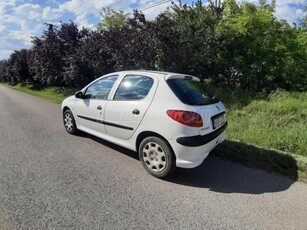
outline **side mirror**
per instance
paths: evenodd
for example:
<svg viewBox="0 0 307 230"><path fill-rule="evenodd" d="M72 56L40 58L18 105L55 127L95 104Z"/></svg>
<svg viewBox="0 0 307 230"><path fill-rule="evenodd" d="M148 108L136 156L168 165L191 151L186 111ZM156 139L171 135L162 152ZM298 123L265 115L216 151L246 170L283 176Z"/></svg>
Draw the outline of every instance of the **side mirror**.
<svg viewBox="0 0 307 230"><path fill-rule="evenodd" d="M75 97L78 98L82 99L83 97L83 92L81 91L79 91L75 93Z"/></svg>

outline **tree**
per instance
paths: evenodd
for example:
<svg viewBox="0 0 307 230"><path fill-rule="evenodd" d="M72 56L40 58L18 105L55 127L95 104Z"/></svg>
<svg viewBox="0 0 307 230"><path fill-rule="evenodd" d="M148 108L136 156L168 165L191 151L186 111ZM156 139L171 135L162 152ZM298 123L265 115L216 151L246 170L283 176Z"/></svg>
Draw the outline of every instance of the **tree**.
<svg viewBox="0 0 307 230"><path fill-rule="evenodd" d="M29 81L30 77L29 69L27 61L28 55L28 50L24 49L20 49L22 50L15 50L10 56L5 65L6 71L5 69L6 74L6 78L9 82L14 84L17 83L23 83Z"/></svg>
<svg viewBox="0 0 307 230"><path fill-rule="evenodd" d="M275 11L276 4L276 0L272 0L270 5L268 2L268 0L259 0L259 2L260 8L268 11L273 12Z"/></svg>
<svg viewBox="0 0 307 230"><path fill-rule="evenodd" d="M0 63L0 82L6 82L7 80L6 71L7 61L5 60L1 60Z"/></svg>
<svg viewBox="0 0 307 230"><path fill-rule="evenodd" d="M178 60L181 60L178 64L178 71L192 74L202 78L207 78L215 76L218 74L216 53L219 48L220 44L216 36L216 27L221 19L224 6L220 1L216 1L216 3L212 1L205 5L199 0L193 6L189 6L180 4L178 5L173 5L175 25L175 29L179 36L179 45L178 49L181 56Z"/></svg>
<svg viewBox="0 0 307 230"><path fill-rule="evenodd" d="M133 18L129 19L126 25L122 27L115 27L108 30L103 31L103 40L105 44L106 51L111 57L110 63L114 63L114 70L131 69L155 69L155 61L157 53L156 50L156 45L152 29L152 23L146 21L145 17L142 13L138 11L134 11Z"/></svg>
<svg viewBox="0 0 307 230"><path fill-rule="evenodd" d="M43 31L43 34L41 38L34 37L32 41L33 45L33 52L31 69L30 71L33 76L35 82L39 82L41 84L46 85L50 85L61 86L63 83L63 64L64 66L63 59L64 53L63 44L59 38L57 32L57 28L50 24L48 26L48 30Z"/></svg>
<svg viewBox="0 0 307 230"><path fill-rule="evenodd" d="M124 11L115 11L109 8L104 8L103 11L103 13L101 13L102 18L102 22L99 22L97 28L99 29L97 30L106 29L110 29L122 27L126 25L127 25L128 19L128 14L123 12Z"/></svg>
<svg viewBox="0 0 307 230"><path fill-rule="evenodd" d="M219 54L225 70L223 74L225 80L228 84L255 91L264 91L269 92L277 88L291 89L298 89L297 78L301 79L302 74L296 71L300 67L295 67L293 63L299 63L304 60L302 50L304 50L303 46L299 47L297 40L298 31L292 27L285 21L276 19L272 14L272 10L264 5L257 6L249 3L244 3L238 12L231 15L225 15L218 28L218 33L224 45ZM264 0L262 4L267 3ZM289 69L293 70L292 74Z"/></svg>
<svg viewBox="0 0 307 230"><path fill-rule="evenodd" d="M84 28L80 30L78 29L77 25L72 22L68 23L62 23L57 33L60 41L63 48L63 54L62 58L63 62L63 74L62 85L76 87L80 88L81 87L93 80L93 72L90 68L89 64L90 58L89 60L83 57L85 56L83 52L85 43L90 39L90 30Z"/></svg>
<svg viewBox="0 0 307 230"><path fill-rule="evenodd" d="M86 37L89 32L86 28L80 34L78 27L75 23L71 22L69 23L61 23L61 24L60 28L56 31L56 35L58 38L63 48L64 56L68 56L75 53L76 52L76 48L80 45L80 39L81 41L83 37Z"/></svg>
<svg viewBox="0 0 307 230"><path fill-rule="evenodd" d="M73 62L71 62L70 68L79 69L79 74L70 75L76 78L73 80L74 84L83 85L83 86L96 78L101 76L104 74L112 72L114 64L111 60L111 57L108 52L103 34L97 31L91 31L83 39L74 56Z"/></svg>
<svg viewBox="0 0 307 230"><path fill-rule="evenodd" d="M152 31L151 33L156 45L155 67L159 70L178 72L180 72L180 67L179 63L181 62L181 58L182 54L180 53L180 49L177 48L180 47L179 40L179 34L175 28L175 23L174 16L171 12L166 12L161 14L153 21L152 25Z"/></svg>

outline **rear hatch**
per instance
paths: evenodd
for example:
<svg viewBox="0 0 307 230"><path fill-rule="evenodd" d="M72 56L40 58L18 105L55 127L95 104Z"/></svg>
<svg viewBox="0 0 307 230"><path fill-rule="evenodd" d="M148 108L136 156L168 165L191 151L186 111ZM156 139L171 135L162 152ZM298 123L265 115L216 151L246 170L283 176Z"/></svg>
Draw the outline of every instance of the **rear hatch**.
<svg viewBox="0 0 307 230"><path fill-rule="evenodd" d="M172 75L167 77L166 76L166 81L170 88L177 97L183 104L187 105L188 110L198 113L201 117L203 121L203 126L198 128L200 135L204 135L212 132L219 129L226 123L225 108L222 102L220 102L218 98L210 94L204 87L204 85L197 77L181 75Z"/></svg>

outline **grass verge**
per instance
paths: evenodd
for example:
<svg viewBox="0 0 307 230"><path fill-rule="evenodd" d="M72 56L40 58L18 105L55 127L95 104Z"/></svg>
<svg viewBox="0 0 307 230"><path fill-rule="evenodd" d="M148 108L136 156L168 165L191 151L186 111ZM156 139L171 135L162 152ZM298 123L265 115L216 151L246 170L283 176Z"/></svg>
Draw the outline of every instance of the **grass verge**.
<svg viewBox="0 0 307 230"><path fill-rule="evenodd" d="M251 94L240 90L233 91L225 88L221 89L210 89L226 104L229 125L227 129L229 140L220 145L211 154L223 159L237 162L250 167L263 169L268 172L274 172L296 179L307 182L307 93L292 93L281 91L277 91L267 96ZM76 89L65 89L57 87L36 87L29 85L11 85L2 83L2 85L27 93L44 98L55 103L61 103L64 98L74 93Z"/></svg>
<svg viewBox="0 0 307 230"><path fill-rule="evenodd" d="M298 178L303 181L307 182L307 92L294 92L276 91L268 95L254 95L240 90L234 91L229 90L225 89L214 89L218 97L225 103L227 110L227 117L229 124L227 129L229 140L216 148L212 154L222 158L238 162L248 166L260 168L272 172L276 172L290 177L294 179Z"/></svg>
<svg viewBox="0 0 307 230"><path fill-rule="evenodd" d="M65 98L70 95L72 95L78 90L70 88L68 88L70 89L58 87L53 87L47 86L49 87L39 86L28 85L22 84L12 85L5 83L1 83L1 85L17 90L23 92L36 96L38 96L50 101L60 104L63 100Z"/></svg>

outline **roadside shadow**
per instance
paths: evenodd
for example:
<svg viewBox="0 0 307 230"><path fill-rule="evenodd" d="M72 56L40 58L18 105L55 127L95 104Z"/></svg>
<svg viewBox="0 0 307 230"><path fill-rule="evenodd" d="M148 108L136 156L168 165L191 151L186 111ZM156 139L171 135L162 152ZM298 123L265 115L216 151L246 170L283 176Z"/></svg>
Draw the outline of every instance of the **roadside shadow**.
<svg viewBox="0 0 307 230"><path fill-rule="evenodd" d="M272 173L266 172L260 169L250 168L255 167L259 168L259 165L244 164L250 167L243 166L245 165L230 162L234 160L228 152L223 150L225 146L215 151L205 160L203 164L196 168L192 169L187 169L177 168L173 175L166 179L165 182L192 187L203 188L207 188L213 191L223 193L235 193L258 194L277 192L286 190L294 183L293 179ZM139 161L138 154L135 152L96 137L85 133L83 133L79 136L83 138L88 138L134 159ZM254 151L254 155L259 151L256 147L249 147L250 151ZM287 159L287 162L291 162L294 168L297 167L293 159ZM276 155L277 153L269 150L270 154ZM221 150L224 154L218 154ZM246 144L238 143L242 145Z"/></svg>
<svg viewBox="0 0 307 230"><path fill-rule="evenodd" d="M232 141L228 140L223 143L219 145L212 151L211 155L227 160L237 162L249 167L259 168L264 170L268 172L274 172L279 174L284 175L294 180L298 180L298 164L295 158L289 154L283 152L279 152L274 150L267 149L252 145L243 143L238 141Z"/></svg>
<svg viewBox="0 0 307 230"><path fill-rule="evenodd" d="M214 150L201 166L193 169L177 169L175 173L169 178L168 182L189 186L204 188L209 188L210 190L225 193L236 193L259 194L277 192L283 191L289 188L298 178L298 167L295 159L287 155L276 152L277 151L268 150L238 142L230 141L226 141L225 143ZM288 176L283 176L277 174L283 174Z"/></svg>

